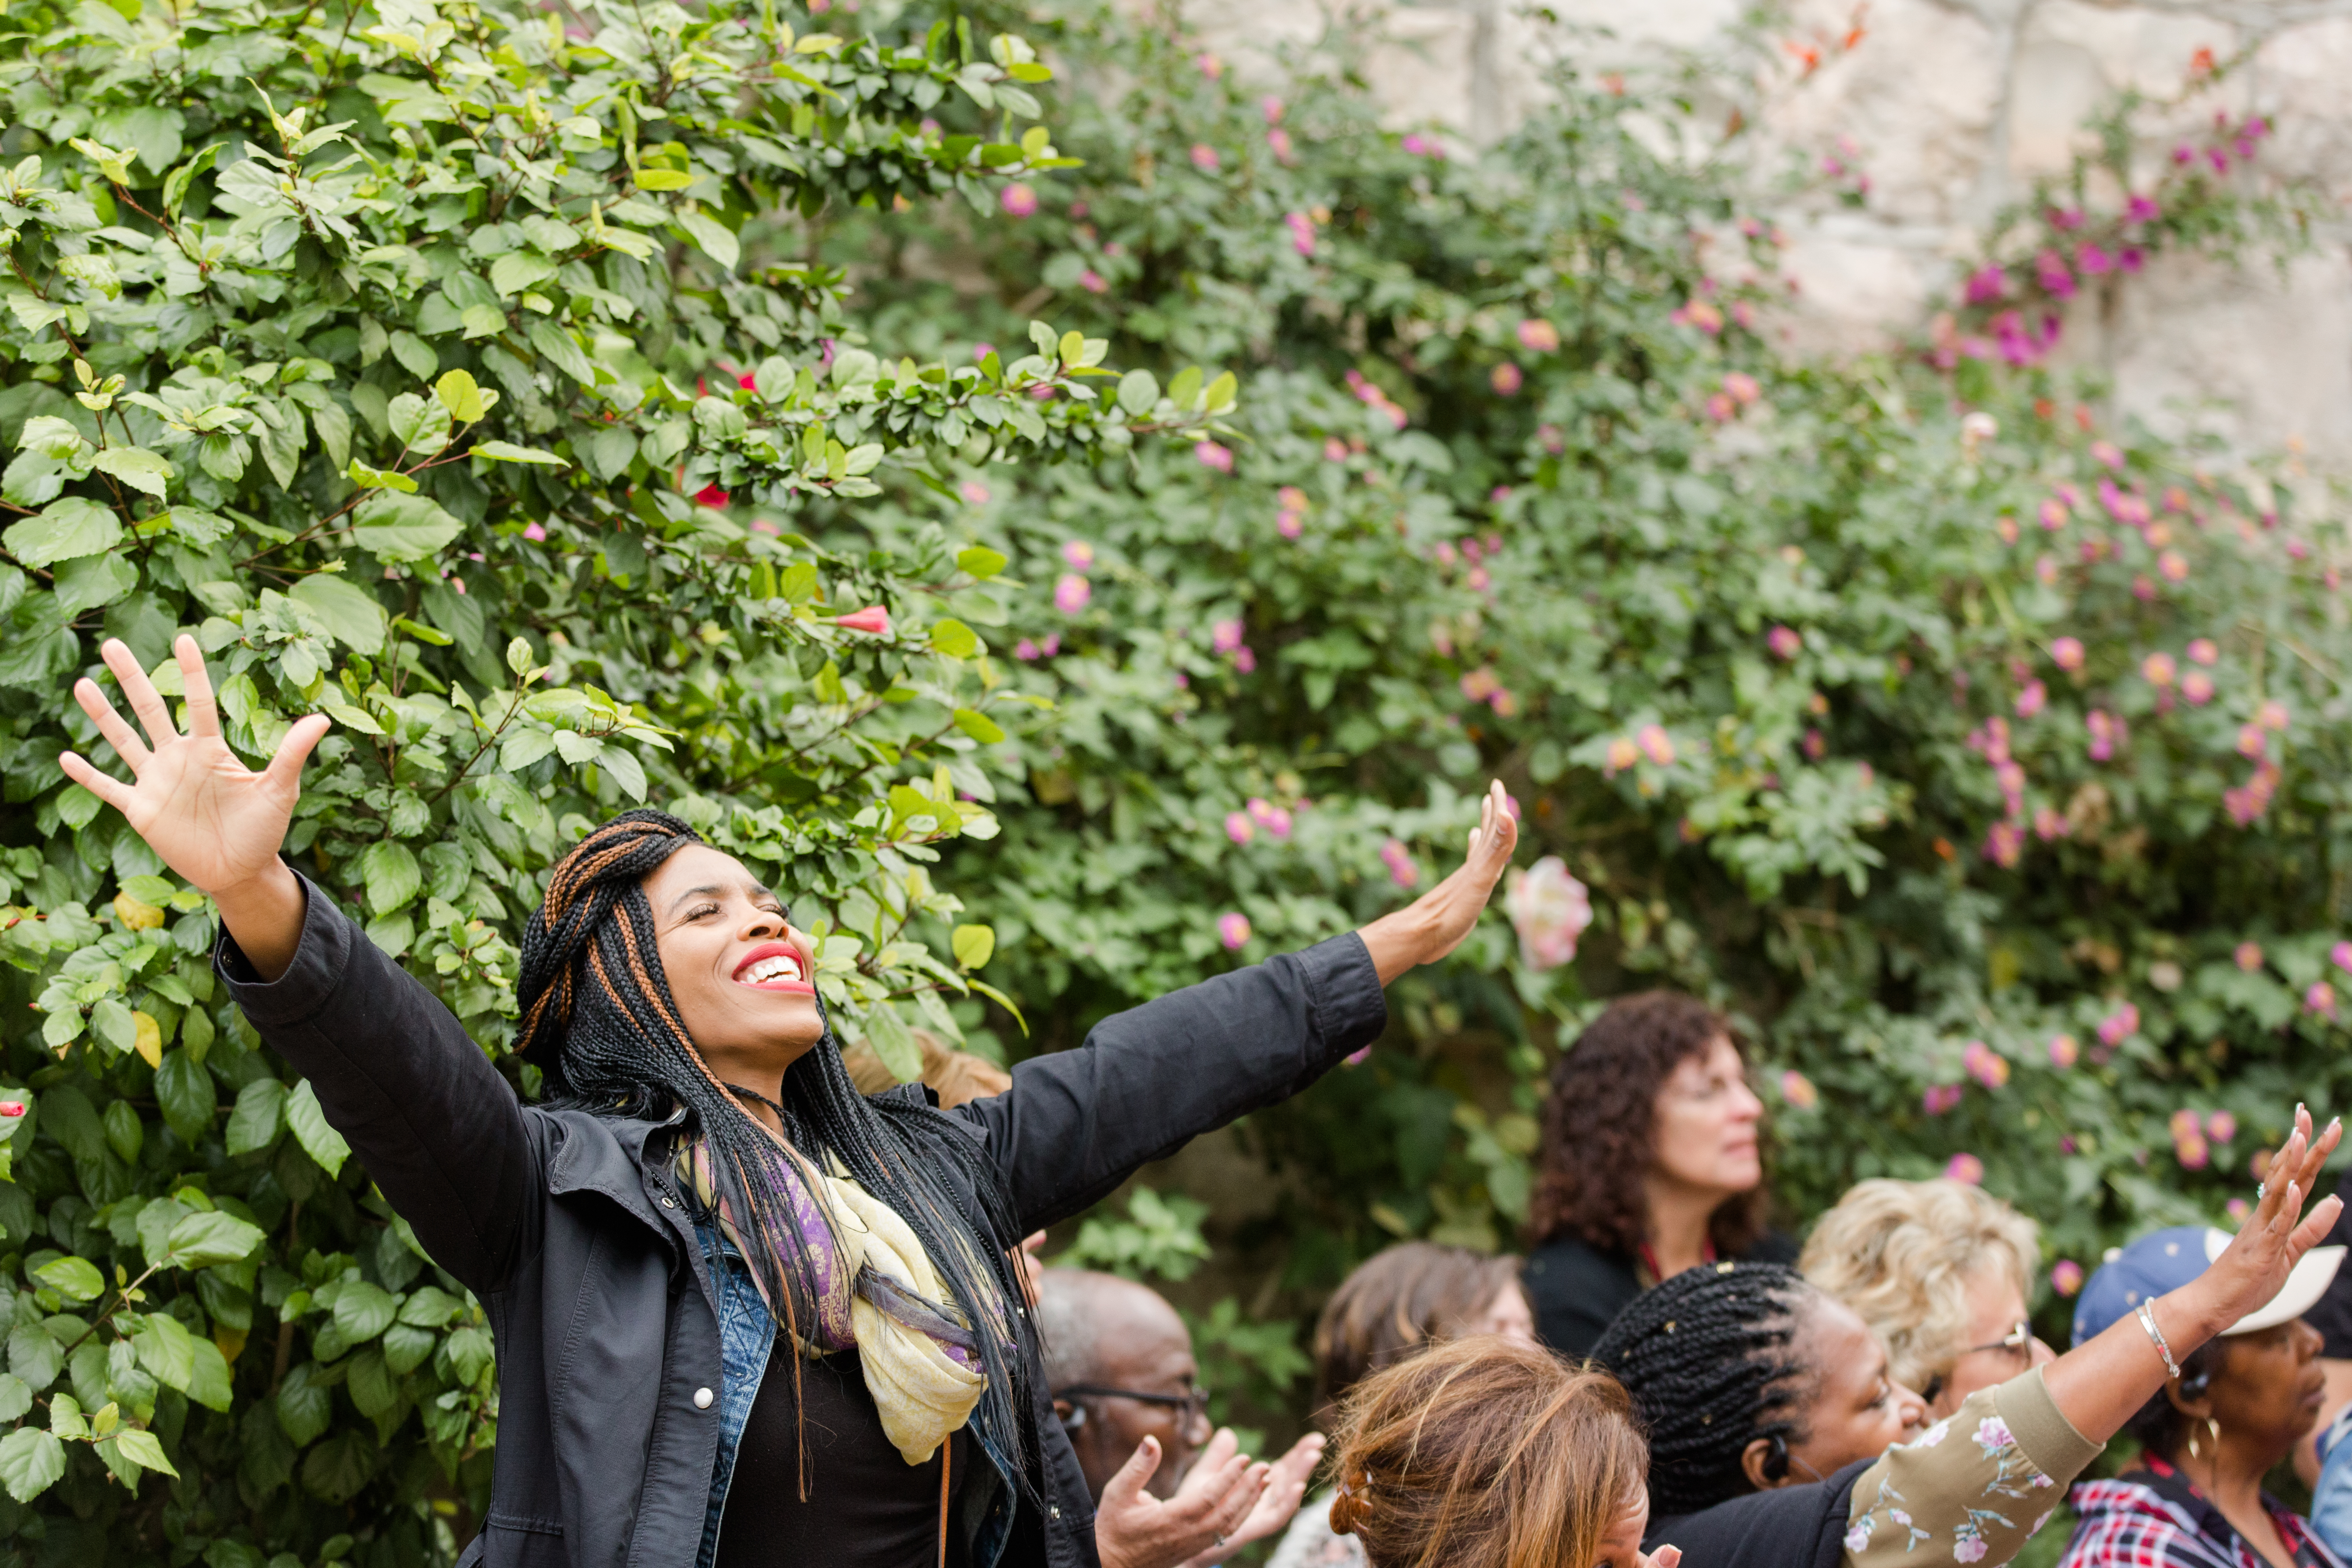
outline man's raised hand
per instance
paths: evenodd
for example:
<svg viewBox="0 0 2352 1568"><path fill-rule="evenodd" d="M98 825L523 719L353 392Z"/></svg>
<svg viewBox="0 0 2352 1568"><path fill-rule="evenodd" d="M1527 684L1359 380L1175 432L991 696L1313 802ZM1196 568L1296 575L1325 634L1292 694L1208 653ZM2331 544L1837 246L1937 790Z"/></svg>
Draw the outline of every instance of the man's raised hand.
<svg viewBox="0 0 2352 1568"><path fill-rule="evenodd" d="M1517 823L1500 781L1494 781L1483 800L1479 826L1469 833L1465 862L1451 875L1405 909L1373 922L1360 931L1383 985L1417 964L1434 962L1451 952L1470 932L1509 863L1517 842Z"/></svg>

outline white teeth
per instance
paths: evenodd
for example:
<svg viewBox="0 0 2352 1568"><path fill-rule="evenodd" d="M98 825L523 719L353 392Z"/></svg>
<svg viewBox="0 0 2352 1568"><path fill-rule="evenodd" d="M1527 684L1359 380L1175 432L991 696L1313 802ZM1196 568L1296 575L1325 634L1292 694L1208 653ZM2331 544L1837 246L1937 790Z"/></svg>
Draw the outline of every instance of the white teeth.
<svg viewBox="0 0 2352 1568"><path fill-rule="evenodd" d="M760 961L744 971L740 976L742 983L759 984L778 979L797 982L802 979L801 966L796 959L789 955L775 955Z"/></svg>

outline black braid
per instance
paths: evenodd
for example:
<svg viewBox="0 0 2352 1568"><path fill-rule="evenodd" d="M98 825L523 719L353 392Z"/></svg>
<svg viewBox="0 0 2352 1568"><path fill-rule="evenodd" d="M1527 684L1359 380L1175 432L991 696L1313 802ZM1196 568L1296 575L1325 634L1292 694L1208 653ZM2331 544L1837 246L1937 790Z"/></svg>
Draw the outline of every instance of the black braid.
<svg viewBox="0 0 2352 1568"><path fill-rule="evenodd" d="M653 917L642 883L678 848L702 841L687 824L662 812L639 808L597 827L554 868L541 907L531 914L521 946L517 1051L534 1052L551 1101L616 1117L662 1117L683 1108L682 1137L700 1136L708 1149L712 1179L747 1243L747 1258L791 1331L816 1321L807 1280L797 1262L808 1244L781 1182L778 1140L714 1078L684 1031L656 951ZM784 1072L778 1110L786 1142L823 1172L835 1157L865 1189L905 1218L976 1334L988 1385L974 1416L978 1434L998 1451L1014 1457L1026 1492L1041 1465L1025 1354L1034 1330L1014 1306L1026 1299L1006 1249L1018 1229L1001 1176L967 1130L927 1104L863 1097L850 1079L820 995L823 1037ZM942 1159L962 1176L961 1184L935 1167ZM977 1209L959 1197L959 1186L977 1195Z"/></svg>
<svg viewBox="0 0 2352 1568"><path fill-rule="evenodd" d="M1621 1379L1648 1432L1651 1449L1649 1489L1653 1516L1660 1519L1695 1512L1753 1490L1740 1463L1745 1449L1759 1436L1790 1447L1804 1440L1801 1410L1816 1375L1791 1350L1813 1290L1795 1270L1773 1264L1716 1263L1687 1269L1638 1297L1617 1316L1593 1351L1593 1358Z"/></svg>

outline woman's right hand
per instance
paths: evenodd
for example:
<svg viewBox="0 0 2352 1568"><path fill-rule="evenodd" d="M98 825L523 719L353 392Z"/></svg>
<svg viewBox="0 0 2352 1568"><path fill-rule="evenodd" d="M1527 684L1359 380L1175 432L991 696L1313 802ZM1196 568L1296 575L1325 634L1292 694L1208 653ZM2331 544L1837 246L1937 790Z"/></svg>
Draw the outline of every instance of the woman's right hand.
<svg viewBox="0 0 2352 1568"><path fill-rule="evenodd" d="M2304 1205L2319 1181L2325 1163L2342 1137L2341 1121L2336 1118L2315 1140L2308 1109L2298 1104L2292 1136L2268 1164L2258 1202L2232 1241L2193 1284L2216 1333L2269 1303L2283 1289L2293 1268L2331 1231L2342 1205L2332 1194L2304 1213Z"/></svg>
<svg viewBox="0 0 2352 1568"><path fill-rule="evenodd" d="M301 766L331 724L323 715L309 715L293 723L266 770L257 773L247 767L225 742L207 672L194 638L183 635L174 644L187 709L189 733L181 735L161 694L123 642L110 638L100 650L147 733L143 742L89 679L77 682L75 698L134 774L127 785L70 751L58 759L68 776L117 809L172 870L213 899L232 935L265 980L282 974L299 945L304 906L299 883L278 858L297 801Z"/></svg>

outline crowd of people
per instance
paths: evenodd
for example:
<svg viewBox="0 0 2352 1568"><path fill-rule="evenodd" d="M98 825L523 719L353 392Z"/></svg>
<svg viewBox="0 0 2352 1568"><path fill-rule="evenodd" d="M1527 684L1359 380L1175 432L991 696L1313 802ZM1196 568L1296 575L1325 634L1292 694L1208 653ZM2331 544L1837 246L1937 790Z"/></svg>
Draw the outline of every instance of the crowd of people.
<svg viewBox="0 0 2352 1568"><path fill-rule="evenodd" d="M1492 786L1459 868L1405 908L1309 949L1224 974L1101 1021L1082 1046L996 1071L933 1059L928 1086L865 1084L832 1031L809 937L745 865L659 810L631 810L586 833L551 865L521 943L515 1049L541 1068L547 1092L526 1103L436 997L280 853L324 714L298 721L260 773L228 749L202 654L179 637L176 712L120 640L101 651L137 731L90 679L74 695L131 781L68 752L60 762L218 910L217 971L261 1038L308 1077L320 1107L433 1259L483 1302L497 1342L500 1422L489 1509L459 1568L623 1563L720 1568L824 1562L851 1568L1205 1568L1280 1531L1276 1568L1708 1568L2006 1563L2071 1494L2076 1517L2064 1568L2343 1568L2352 1545L2352 1280L2337 1279L2339 1197L2310 1201L2342 1131L2299 1107L2238 1232L2177 1226L2119 1248L2085 1284L2063 1355L2036 1341L2027 1311L2039 1245L2032 1220L1956 1183L1864 1182L1796 1244L1767 1223L1758 1100L1738 1035L1696 999L1655 993L1610 1005L1562 1056L1552 1083L1526 1263L1412 1242L1366 1261L1334 1293L1315 1334L1320 1430L1267 1463L1213 1429L1181 1316L1133 1281L1038 1266L1038 1238L1191 1139L1302 1090L1384 1032L1389 983L1458 946L1478 919L1517 843L1507 795ZM2315 1484L2308 1520L2263 1491L2266 1471L2298 1450ZM2113 1478L2075 1482L2119 1432L2137 1456Z"/></svg>

